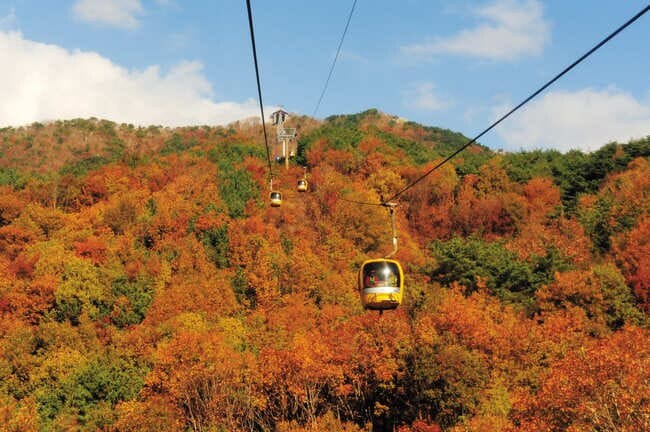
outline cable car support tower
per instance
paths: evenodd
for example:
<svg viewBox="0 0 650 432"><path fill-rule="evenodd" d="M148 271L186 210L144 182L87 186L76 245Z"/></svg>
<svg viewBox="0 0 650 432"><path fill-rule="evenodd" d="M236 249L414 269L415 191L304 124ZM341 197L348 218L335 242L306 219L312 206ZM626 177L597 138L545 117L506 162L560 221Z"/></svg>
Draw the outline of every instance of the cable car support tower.
<svg viewBox="0 0 650 432"><path fill-rule="evenodd" d="M281 109L274 112L271 115L272 124L276 126L277 141L282 143L282 154L284 158L285 169L288 170L289 164L289 158L295 156L296 152L294 141L296 136L296 128L288 128L284 127L284 122L289 117L289 113Z"/></svg>

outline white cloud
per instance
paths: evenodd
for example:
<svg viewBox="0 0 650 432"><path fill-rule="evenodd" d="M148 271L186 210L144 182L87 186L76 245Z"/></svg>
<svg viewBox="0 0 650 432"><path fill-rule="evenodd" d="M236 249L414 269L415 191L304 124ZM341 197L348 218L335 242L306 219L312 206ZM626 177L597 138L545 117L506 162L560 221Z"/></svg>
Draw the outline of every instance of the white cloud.
<svg viewBox="0 0 650 432"><path fill-rule="evenodd" d="M417 57L431 57L438 54L450 54L477 57L492 60L512 60L525 56L540 55L550 38L550 25L543 17L543 8L540 2L536 0L497 0L492 3L474 10L473 14L479 17L482 21L474 28L464 30L453 36L436 38L429 42L402 47L402 52Z"/></svg>
<svg viewBox="0 0 650 432"><path fill-rule="evenodd" d="M14 30L17 26L17 19L15 13L15 9L12 8L6 16L0 16L0 31L5 30Z"/></svg>
<svg viewBox="0 0 650 432"><path fill-rule="evenodd" d="M73 12L78 18L82 20L119 28L134 29L139 25L137 16L143 13L143 9L139 0L77 0L73 7Z"/></svg>
<svg viewBox="0 0 650 432"><path fill-rule="evenodd" d="M412 109L430 111L440 110L446 108L448 104L433 92L435 88L434 83L427 82L411 85L403 94L403 101L404 105Z"/></svg>
<svg viewBox="0 0 650 432"><path fill-rule="evenodd" d="M60 119L95 117L142 125L152 124L170 126L205 124L225 124L235 120L258 115L259 109L255 99L243 102L214 102L211 86L202 71L202 65L198 62L184 62L178 64L165 73L157 66L150 66L143 70L128 70L93 52L69 51L60 47L27 40L19 32L0 32L0 64L12 66L0 69L0 126L28 124L32 122Z"/></svg>
<svg viewBox="0 0 650 432"><path fill-rule="evenodd" d="M613 87L601 90L596 90L589 88L574 92L558 91L548 93L537 101L532 102L497 127L496 132L504 140L506 147L512 150L530 150L544 148L552 148L564 151L575 149L586 151L593 151L611 141L626 142L633 138L640 138L650 135L650 100L639 101L631 95ZM507 111L511 107L500 106L493 111L495 119Z"/></svg>

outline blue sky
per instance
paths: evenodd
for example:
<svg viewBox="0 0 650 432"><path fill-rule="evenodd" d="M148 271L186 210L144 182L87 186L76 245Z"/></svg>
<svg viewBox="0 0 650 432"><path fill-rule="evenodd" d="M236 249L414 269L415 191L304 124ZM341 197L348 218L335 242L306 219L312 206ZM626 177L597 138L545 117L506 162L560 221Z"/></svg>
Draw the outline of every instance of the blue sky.
<svg viewBox="0 0 650 432"><path fill-rule="evenodd" d="M208 1L150 0L7 0L0 5L0 126L26 124L37 121L94 116L120 122L170 125L221 124L259 114L244 0ZM317 118L373 108L427 125L449 128L473 136L646 5L647 1L525 0L449 1L423 0L359 0L341 54ZM650 12L531 104L481 140L490 147L511 150L545 148L593 150L612 140L622 141L650 135ZM280 105L290 112L312 115L353 1L252 0L264 99L267 111Z"/></svg>

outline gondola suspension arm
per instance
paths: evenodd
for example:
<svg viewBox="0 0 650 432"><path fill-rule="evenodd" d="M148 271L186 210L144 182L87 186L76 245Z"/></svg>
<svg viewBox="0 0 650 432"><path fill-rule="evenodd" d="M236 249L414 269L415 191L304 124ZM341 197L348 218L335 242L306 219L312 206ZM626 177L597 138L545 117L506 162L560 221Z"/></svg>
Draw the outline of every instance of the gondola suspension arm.
<svg viewBox="0 0 650 432"><path fill-rule="evenodd" d="M398 247L398 241L395 220L395 209L398 203L391 202L387 202L389 203L381 204L388 208L389 213L391 222L392 237L393 251L384 258L391 258L397 253Z"/></svg>

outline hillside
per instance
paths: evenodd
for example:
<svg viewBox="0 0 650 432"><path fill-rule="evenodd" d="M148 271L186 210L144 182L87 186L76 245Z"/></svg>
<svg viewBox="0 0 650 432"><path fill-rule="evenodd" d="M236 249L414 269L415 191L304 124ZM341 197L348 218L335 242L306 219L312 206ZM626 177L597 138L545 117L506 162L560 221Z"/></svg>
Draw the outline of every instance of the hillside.
<svg viewBox="0 0 650 432"><path fill-rule="evenodd" d="M311 191L299 194L294 184L304 173L299 164L273 166L284 201L281 208L268 207L267 163L260 124L250 120L223 127L143 128L96 119L64 121L0 130L0 431L72 430L91 431L227 430L478 431L650 430L650 333L650 139L606 145L594 153L544 151L497 154L477 144L400 197L397 215L400 248L397 255L406 272L405 302L398 310L381 314L361 310L355 275L364 259L386 255L391 249L389 220L385 209L345 201L375 201L396 192L468 139L461 134L441 128L426 127L371 110L359 114L334 116L321 122L305 117L292 118L290 126L299 129L297 163L307 165Z"/></svg>

